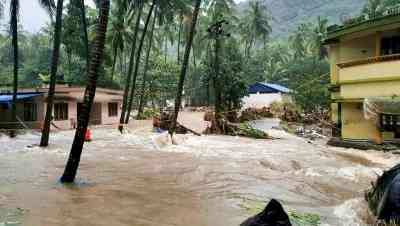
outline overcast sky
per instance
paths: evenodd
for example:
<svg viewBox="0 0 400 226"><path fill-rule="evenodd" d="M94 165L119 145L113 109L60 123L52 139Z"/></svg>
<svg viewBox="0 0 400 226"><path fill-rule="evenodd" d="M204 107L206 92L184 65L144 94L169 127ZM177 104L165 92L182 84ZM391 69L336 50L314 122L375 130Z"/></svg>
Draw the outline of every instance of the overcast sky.
<svg viewBox="0 0 400 226"><path fill-rule="evenodd" d="M39 6L38 1L39 0L20 0L20 24L21 22L24 29L25 30L31 32L38 32L44 24L48 21L49 21L49 18L46 12ZM4 18L1 19L2 24L4 24L8 23L9 19L9 10L5 8L5 14ZM246 0L235 0L235 2L240 2ZM7 5L9 5L10 0L7 0Z"/></svg>

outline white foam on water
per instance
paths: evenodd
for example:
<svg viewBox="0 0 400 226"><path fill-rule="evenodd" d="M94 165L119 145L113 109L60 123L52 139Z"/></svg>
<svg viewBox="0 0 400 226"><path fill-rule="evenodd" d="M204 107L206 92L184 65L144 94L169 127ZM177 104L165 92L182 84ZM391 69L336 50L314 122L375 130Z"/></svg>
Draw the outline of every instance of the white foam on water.
<svg viewBox="0 0 400 226"><path fill-rule="evenodd" d="M358 208L363 208L362 199L351 199L346 201L342 204L336 207L335 207L333 212L335 216L337 216L340 220L339 225L344 226L363 226L364 224L360 219L360 217L357 212Z"/></svg>

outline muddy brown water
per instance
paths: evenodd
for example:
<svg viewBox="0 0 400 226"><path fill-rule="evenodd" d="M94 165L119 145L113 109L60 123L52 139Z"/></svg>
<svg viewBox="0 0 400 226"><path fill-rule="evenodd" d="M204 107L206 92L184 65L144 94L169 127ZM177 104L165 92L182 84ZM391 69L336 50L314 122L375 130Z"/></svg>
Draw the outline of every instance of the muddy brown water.
<svg viewBox="0 0 400 226"><path fill-rule="evenodd" d="M282 138L277 140L256 140L244 138L219 136L179 136L179 145L169 145L161 141L160 136L146 131L122 135L111 129L93 129L94 141L85 145L76 185L72 186L62 186L58 181L65 164L72 139L73 132L69 131L52 134L50 148L26 147L39 142L39 136L32 134L20 135L16 141L0 136L0 225L7 225L1 222L7 222L11 225L44 226L62 225L73 226L109 225L118 226L223 226L238 225L251 214L242 207L254 203L266 203L272 197L282 201L286 209L319 214L324 225L366 225L366 216L365 205L362 199L363 193L377 174L395 164L400 159L394 155L369 151L365 152L326 147L322 142L311 144L304 140L280 131L272 131L272 135Z"/></svg>

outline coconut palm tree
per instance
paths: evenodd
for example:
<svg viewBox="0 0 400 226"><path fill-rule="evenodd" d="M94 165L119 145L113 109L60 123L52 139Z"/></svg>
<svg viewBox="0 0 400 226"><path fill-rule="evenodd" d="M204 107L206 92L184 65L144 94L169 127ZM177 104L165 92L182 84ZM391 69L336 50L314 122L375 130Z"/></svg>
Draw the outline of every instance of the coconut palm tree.
<svg viewBox="0 0 400 226"><path fill-rule="evenodd" d="M56 19L54 33L54 43L51 63L50 76L50 84L48 93L47 102L46 112L44 125L42 131L42 135L40 145L42 147L48 146L49 137L50 129L50 125L52 118L53 106L54 94L55 92L56 78L60 53L61 37L63 6L63 0L58 0L57 3L56 15Z"/></svg>
<svg viewBox="0 0 400 226"><path fill-rule="evenodd" d="M123 125L125 122L125 116L128 109L129 95L128 97L132 78L133 74L133 70L135 61L136 46L136 42L140 27L141 17L143 11L144 5L144 1L139 0L136 5L137 9L137 13L135 25L135 29L133 37L131 50L130 55L128 72L126 76L125 87L124 89L123 100L122 108L120 118L120 124L118 128L118 130L122 133L123 129Z"/></svg>
<svg viewBox="0 0 400 226"><path fill-rule="evenodd" d="M268 12L267 6L259 0L253 0L249 2L249 8L246 12L242 23L239 24L243 41L245 42L245 52L248 57L251 50L255 45L257 41L262 41L265 48L267 39L269 35L272 31L272 29L269 23L270 17L267 12Z"/></svg>
<svg viewBox="0 0 400 226"><path fill-rule="evenodd" d="M201 3L201 0L196 0L196 1L191 22L191 26L189 35L187 43L185 49L185 53L182 65L181 72L177 89L173 119L170 127L169 132L171 136L173 135L176 129L177 120L179 112L179 111L181 107L183 88L185 80L188 64L189 64L190 52L192 48L193 39L194 39L197 21Z"/></svg>
<svg viewBox="0 0 400 226"><path fill-rule="evenodd" d="M124 123L128 124L130 119L130 115L132 107L135 91L136 85L136 81L139 69L141 55L142 53L143 46L147 32L149 23L154 9L155 8L156 0L153 0L149 9L147 17L144 26L138 48L136 53L135 66L134 74L133 75L129 98Z"/></svg>
<svg viewBox="0 0 400 226"><path fill-rule="evenodd" d="M70 183L74 182L79 165L83 147L85 134L87 130L87 127L89 122L90 114L94 99L96 90L97 80L99 76L99 70L103 61L107 29L110 4L110 0L100 0L98 5L99 11L98 22L96 30L96 34L93 47L91 53L90 62L88 70L88 79L86 87L82 109L79 115L77 128L67 164L61 179L61 183Z"/></svg>
<svg viewBox="0 0 400 226"><path fill-rule="evenodd" d="M116 63L118 55L118 50L121 54L124 50L125 42L131 35L131 30L128 22L130 11L130 3L126 0L118 0L113 3L113 8L112 6L111 13L112 17L110 17L110 21L109 34L111 34L110 39L113 56L112 68L111 73L111 80L113 80L114 76Z"/></svg>
<svg viewBox="0 0 400 226"><path fill-rule="evenodd" d="M14 67L13 68L13 90L12 107L11 111L12 117L12 122L16 124L17 122L16 110L16 106L18 87L18 72L19 66L18 45L18 20L19 4L19 0L11 0L10 4L11 14L10 29L12 37L13 60ZM15 131L11 131L10 137L15 137Z"/></svg>
<svg viewBox="0 0 400 226"><path fill-rule="evenodd" d="M157 15L155 12L153 20L149 37L147 51L146 56L142 82L141 91L138 110L137 119L141 119L142 117L143 109L144 111L145 99L146 94L145 91L146 87L148 70L149 66L149 59L151 52L153 41L153 36L156 23L156 19Z"/></svg>

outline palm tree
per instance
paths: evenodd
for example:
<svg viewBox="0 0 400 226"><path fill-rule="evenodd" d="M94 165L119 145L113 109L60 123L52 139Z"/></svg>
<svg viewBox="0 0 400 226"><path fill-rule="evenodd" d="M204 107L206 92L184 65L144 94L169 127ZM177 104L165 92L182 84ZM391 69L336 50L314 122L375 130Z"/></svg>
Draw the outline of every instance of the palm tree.
<svg viewBox="0 0 400 226"><path fill-rule="evenodd" d="M53 49L51 66L50 75L50 85L48 93L47 102L47 106L44 125L42 131L42 135L40 145L42 147L48 146L49 137L50 129L50 125L52 118L53 105L55 89L56 82L56 78L58 66L60 49L61 41L62 17L63 5L63 0L58 0L57 3L56 16L56 20L54 32L54 45Z"/></svg>
<svg viewBox="0 0 400 226"><path fill-rule="evenodd" d="M106 37L110 4L110 0L99 0L99 20L97 26L96 33L88 70L88 78L82 109L78 119L78 124L75 135L68 161L64 172L61 178L61 183L73 183L79 166L85 135L90 117L90 113L94 99L96 90L97 81L99 74L99 70L103 60L103 55L105 47L105 41Z"/></svg>
<svg viewBox="0 0 400 226"><path fill-rule="evenodd" d="M18 74L19 66L18 45L18 20L19 4L19 0L11 0L10 4L11 14L10 29L12 37L13 60L14 67L13 68L13 90L12 107L11 111L12 117L12 121L15 125L17 122L16 110L16 106L18 87ZM10 135L11 137L15 137L15 131L11 131Z"/></svg>
<svg viewBox="0 0 400 226"><path fill-rule="evenodd" d="M141 119L142 118L142 114L144 109L145 99L146 94L145 91L147 79L147 75L149 66L149 59L153 42L153 36L156 22L156 18L157 14L155 12L150 33L148 46L146 55L145 64L141 89L141 93L140 97L138 110L137 119Z"/></svg>
<svg viewBox="0 0 400 226"><path fill-rule="evenodd" d="M364 7L362 11L362 12L370 17L374 17L380 15L382 12L383 14L383 0L368 0L367 4Z"/></svg>
<svg viewBox="0 0 400 226"><path fill-rule="evenodd" d="M249 2L249 8L246 12L243 22L239 24L240 29L242 34L242 38L245 43L245 50L246 56L249 56L251 49L255 46L256 42L262 40L265 48L267 39L272 30L272 29L269 23L270 18L267 13L268 9L260 0L253 0Z"/></svg>
<svg viewBox="0 0 400 226"><path fill-rule="evenodd" d="M118 128L121 133L122 133L123 129L123 125L125 121L125 115L128 108L128 98L130 87L131 82L133 74L133 70L136 50L136 40L139 32L140 26L141 17L143 10L144 6L144 2L140 0L137 4L138 10L135 25L135 29L133 37L131 50L129 64L128 72L126 76L125 86L124 90L123 99L122 109L120 117L120 123Z"/></svg>
<svg viewBox="0 0 400 226"><path fill-rule="evenodd" d="M129 123L130 115L132 107L134 96L136 85L136 81L139 69L141 55L143 46L147 32L149 23L155 6L156 0L153 0L150 7L145 23L142 33L142 34L136 54L135 64L135 68L132 81L132 86L130 90L130 94L128 103L127 108L127 112L125 116L125 120L124 123L127 124Z"/></svg>
<svg viewBox="0 0 400 226"><path fill-rule="evenodd" d="M119 50L121 54L124 49L124 45L129 36L131 36L130 31L129 24L126 19L129 17L129 4L127 0L118 0L112 5L114 6L111 11L111 15L114 15L110 19L110 23L109 32L111 35L111 46L113 54L113 58L111 74L111 80L113 81L115 70L116 63L118 55Z"/></svg>
<svg viewBox="0 0 400 226"><path fill-rule="evenodd" d="M180 108L181 108L182 95L188 64L189 64L190 52L192 48L193 39L194 39L197 21L201 3L201 0L196 0L195 7L193 12L193 16L191 22L191 26L188 40L186 45L184 57L180 76L178 86L175 102L174 114L173 117L169 132L171 136L173 135L176 129L177 120Z"/></svg>

